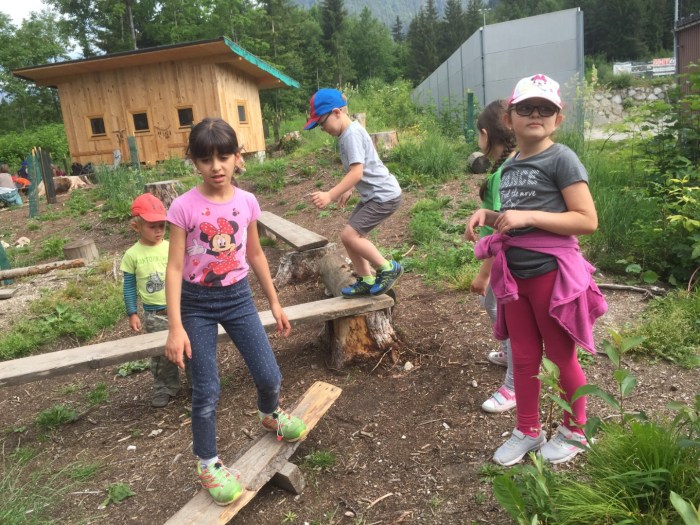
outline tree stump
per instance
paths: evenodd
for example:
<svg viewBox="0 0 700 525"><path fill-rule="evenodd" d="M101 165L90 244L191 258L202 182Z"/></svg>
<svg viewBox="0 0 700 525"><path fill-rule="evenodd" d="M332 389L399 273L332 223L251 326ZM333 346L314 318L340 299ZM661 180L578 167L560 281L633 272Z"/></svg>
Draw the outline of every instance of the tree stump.
<svg viewBox="0 0 700 525"><path fill-rule="evenodd" d="M382 311L373 312L363 315L342 318L326 322L322 337L328 345L330 350L331 368L341 369L348 364L358 362L376 362L387 353L391 362L395 364L398 360L398 338L392 324L390 308ZM338 297L342 288L355 282L348 260L337 250L321 258L320 269L321 278L329 295Z"/></svg>
<svg viewBox="0 0 700 525"><path fill-rule="evenodd" d="M98 251L93 239L84 238L86 239L79 239L71 242L63 246L63 252L66 260L83 259L87 262L98 259L99 257Z"/></svg>
<svg viewBox="0 0 700 525"><path fill-rule="evenodd" d="M398 136L395 130L382 132L372 133L371 132L370 136L374 145L378 152L387 151L393 149L399 143Z"/></svg>
<svg viewBox="0 0 700 525"><path fill-rule="evenodd" d="M366 126L366 113L356 113L351 116L352 121L357 121L364 129Z"/></svg>
<svg viewBox="0 0 700 525"><path fill-rule="evenodd" d="M144 184L144 192L152 194L161 200L161 201L167 210L169 208L173 200L179 195L177 189L179 182L175 180L169 180L165 181Z"/></svg>
<svg viewBox="0 0 700 525"><path fill-rule="evenodd" d="M285 253L280 259L278 270L273 282L278 288L290 283L304 281L318 278L320 269L320 262L324 256L338 249L335 243L330 243L325 246L308 250L302 252L296 251Z"/></svg>

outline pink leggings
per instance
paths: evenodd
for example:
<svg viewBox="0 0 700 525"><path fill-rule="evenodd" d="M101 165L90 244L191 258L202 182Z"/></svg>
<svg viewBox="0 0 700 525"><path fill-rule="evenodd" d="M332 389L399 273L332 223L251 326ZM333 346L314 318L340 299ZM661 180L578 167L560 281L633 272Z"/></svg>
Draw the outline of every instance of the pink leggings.
<svg viewBox="0 0 700 525"><path fill-rule="evenodd" d="M576 347L574 341L548 312L553 286L558 270L543 275L527 279L516 278L518 288L519 300L504 305L505 319L511 343L516 399L517 428L522 432L532 435L537 434L541 427L539 413L539 398L541 383L536 377L539 372L542 358L543 344L546 356L557 365L560 371L560 385L565 393L562 397L568 401L577 388L587 383L577 358ZM563 424L571 429L586 423L586 401L585 396L578 399L573 405L573 424L569 413L564 413Z"/></svg>

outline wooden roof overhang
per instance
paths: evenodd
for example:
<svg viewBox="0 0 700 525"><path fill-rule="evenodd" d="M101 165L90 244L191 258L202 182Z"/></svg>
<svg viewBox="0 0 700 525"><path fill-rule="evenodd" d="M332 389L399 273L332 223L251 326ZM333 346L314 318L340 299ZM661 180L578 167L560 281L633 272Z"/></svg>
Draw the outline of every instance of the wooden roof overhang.
<svg viewBox="0 0 700 525"><path fill-rule="evenodd" d="M55 87L61 80L91 73L155 64L171 61L197 60L201 62L220 63L227 63L255 79L259 89L269 89L289 87L298 88L299 83L225 37L215 39L163 46L110 54L92 58L72 60L17 69L12 71L13 76L34 82L38 85Z"/></svg>

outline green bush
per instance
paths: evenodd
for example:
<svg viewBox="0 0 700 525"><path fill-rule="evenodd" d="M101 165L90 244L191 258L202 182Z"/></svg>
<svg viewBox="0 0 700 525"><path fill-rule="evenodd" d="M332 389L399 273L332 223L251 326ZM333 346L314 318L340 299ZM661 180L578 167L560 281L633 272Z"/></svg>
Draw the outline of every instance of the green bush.
<svg viewBox="0 0 700 525"><path fill-rule="evenodd" d="M51 154L52 160L57 163L69 158L69 151L64 128L62 124L49 124L29 130L0 135L0 159L10 165L12 171L16 172L25 158L30 155L32 148L39 147Z"/></svg>
<svg viewBox="0 0 700 525"><path fill-rule="evenodd" d="M401 186L407 188L433 184L450 180L466 172L466 159L468 155L468 149L463 140L457 141L451 141L438 134L430 134L424 139L412 139L403 141L389 152L387 162L388 167L397 177Z"/></svg>

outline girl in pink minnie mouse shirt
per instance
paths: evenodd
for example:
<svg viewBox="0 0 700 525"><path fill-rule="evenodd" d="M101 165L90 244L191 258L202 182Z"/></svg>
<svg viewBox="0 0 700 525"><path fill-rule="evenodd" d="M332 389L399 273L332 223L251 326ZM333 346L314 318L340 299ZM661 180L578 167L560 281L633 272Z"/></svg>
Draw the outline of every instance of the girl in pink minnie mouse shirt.
<svg viewBox="0 0 700 525"><path fill-rule="evenodd" d="M222 119L205 119L191 130L188 152L202 177L200 184L173 201L167 216L170 226L170 246L166 276L166 299L168 306L169 332L165 350L166 357L184 369L184 354L190 359L192 382L192 422L193 450L198 459L196 469L201 482L217 504L228 505L243 493L235 473L222 464L217 452L216 415L220 386L216 357L218 325L222 325L243 357L256 385L259 416L262 426L286 441L298 441L308 430L300 419L285 412L278 406L282 378L275 357L253 301L247 276L249 268L253 270L269 302L279 333L289 335L290 324L275 291L266 258L259 241L256 221L261 212L255 196L231 184L234 171L242 161L235 131Z"/></svg>

